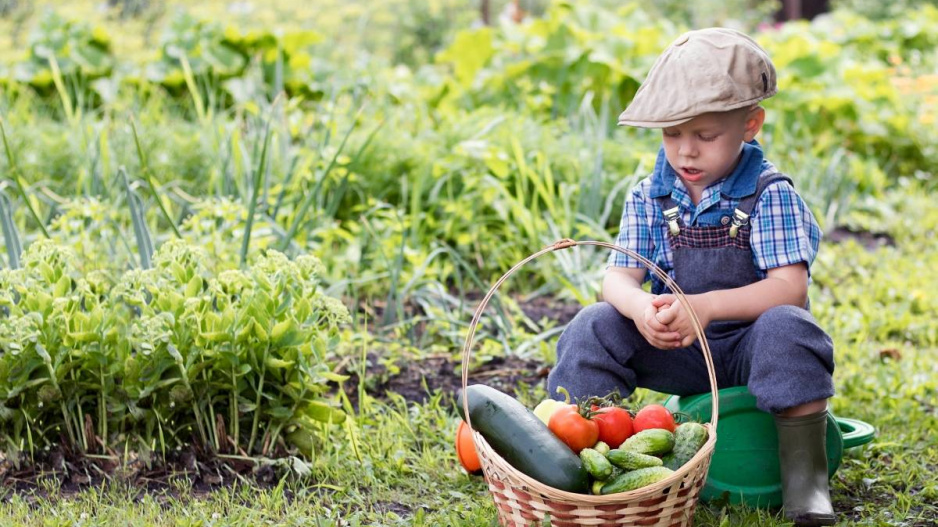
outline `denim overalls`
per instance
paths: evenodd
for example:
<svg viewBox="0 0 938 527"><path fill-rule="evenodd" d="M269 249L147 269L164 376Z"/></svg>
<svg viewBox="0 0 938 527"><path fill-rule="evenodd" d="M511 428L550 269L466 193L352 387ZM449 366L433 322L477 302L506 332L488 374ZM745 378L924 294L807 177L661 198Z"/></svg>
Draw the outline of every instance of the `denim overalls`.
<svg viewBox="0 0 938 527"><path fill-rule="evenodd" d="M713 321L705 331L713 358L719 388L747 385L762 410L775 413L791 407L833 396L833 343L806 308L785 305L769 309L754 321ZM617 388L624 397L640 387L664 393L686 395L710 391L706 368L699 342L677 350L660 350L649 344L629 318L622 316L610 303L598 302L581 310L560 337L557 347L557 363L548 376L548 392L556 398L556 387L563 386L574 397L606 394ZM749 218L763 190L770 184L788 178L780 173L767 173L760 178L754 193L743 198L737 207L716 226L685 226L670 195L656 198L669 226L668 241L672 250L675 281L687 295L745 286L758 280L751 250Z"/></svg>

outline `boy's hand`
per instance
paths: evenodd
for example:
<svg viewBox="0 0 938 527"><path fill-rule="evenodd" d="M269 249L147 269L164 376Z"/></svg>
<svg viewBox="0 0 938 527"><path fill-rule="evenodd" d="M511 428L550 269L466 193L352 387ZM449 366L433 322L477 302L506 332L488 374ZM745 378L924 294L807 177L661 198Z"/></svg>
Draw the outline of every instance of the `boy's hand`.
<svg viewBox="0 0 938 527"><path fill-rule="evenodd" d="M656 310L655 321L665 326L668 332L677 334L678 345L672 347L687 347L697 340L697 336L691 316L682 303L678 301L676 296L668 294L659 296L652 300L652 305ZM712 312L710 303L705 295L686 295L687 299L696 314L703 329L707 327L712 319Z"/></svg>
<svg viewBox="0 0 938 527"><path fill-rule="evenodd" d="M663 350L680 348L681 335L663 323L657 318L659 313L659 308L655 304L659 301L654 297L649 297L647 304L641 309L641 316L633 318L639 331L652 346Z"/></svg>

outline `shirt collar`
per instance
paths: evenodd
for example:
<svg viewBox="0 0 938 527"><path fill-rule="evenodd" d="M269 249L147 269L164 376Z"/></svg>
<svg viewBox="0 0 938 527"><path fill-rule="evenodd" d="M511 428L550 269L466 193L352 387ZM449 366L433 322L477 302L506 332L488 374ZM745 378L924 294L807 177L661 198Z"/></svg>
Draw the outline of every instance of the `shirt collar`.
<svg viewBox="0 0 938 527"><path fill-rule="evenodd" d="M752 142L743 144L741 159L731 174L710 186L723 185L719 190L726 198L740 199L753 194L756 189L758 177L763 170L764 158L763 150L755 138ZM675 186L677 174L667 161L663 146L659 150L655 165L650 192L652 199L670 195Z"/></svg>

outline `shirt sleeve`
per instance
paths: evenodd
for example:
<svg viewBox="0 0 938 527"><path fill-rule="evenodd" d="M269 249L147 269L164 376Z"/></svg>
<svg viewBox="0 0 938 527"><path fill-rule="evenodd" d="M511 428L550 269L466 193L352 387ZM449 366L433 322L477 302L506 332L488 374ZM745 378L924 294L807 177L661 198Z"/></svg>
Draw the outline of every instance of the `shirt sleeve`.
<svg viewBox="0 0 938 527"><path fill-rule="evenodd" d="M764 271L788 265L804 262L809 269L816 256L822 234L815 218L803 200L788 182L780 182L769 185L764 191L755 208L752 220L751 244L755 266Z"/></svg>
<svg viewBox="0 0 938 527"><path fill-rule="evenodd" d="M645 187L650 181L646 179L632 190L626 198L620 223L619 233L615 242L617 246L631 250L648 259L653 261L654 244L647 219L646 210L648 204L645 199ZM646 268L640 261L629 255L616 251L611 251L607 263L607 267Z"/></svg>

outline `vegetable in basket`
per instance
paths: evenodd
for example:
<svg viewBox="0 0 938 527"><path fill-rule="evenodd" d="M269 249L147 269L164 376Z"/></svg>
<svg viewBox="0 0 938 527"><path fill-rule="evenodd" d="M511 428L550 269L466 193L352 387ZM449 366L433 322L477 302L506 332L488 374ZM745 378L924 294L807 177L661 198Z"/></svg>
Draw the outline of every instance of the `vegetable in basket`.
<svg viewBox="0 0 938 527"><path fill-rule="evenodd" d="M579 457L565 444L547 428L543 422L516 399L491 387L476 384L459 391L457 401L459 411L463 413L465 398L472 427L480 433L493 450L514 468L534 479L554 488L571 492L584 493L589 491L589 480L587 471Z"/></svg>
<svg viewBox="0 0 938 527"><path fill-rule="evenodd" d="M470 474L477 475L482 473L481 463L474 445L471 434L471 430L466 422L461 420L457 430L455 443L458 459L463 468Z"/></svg>

